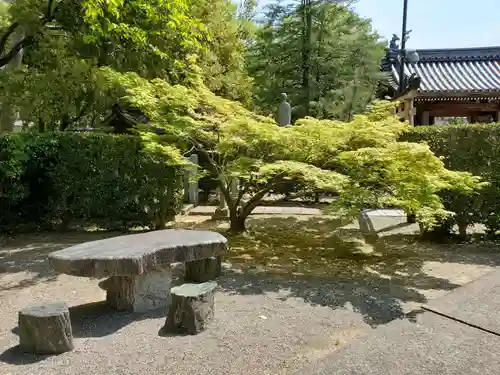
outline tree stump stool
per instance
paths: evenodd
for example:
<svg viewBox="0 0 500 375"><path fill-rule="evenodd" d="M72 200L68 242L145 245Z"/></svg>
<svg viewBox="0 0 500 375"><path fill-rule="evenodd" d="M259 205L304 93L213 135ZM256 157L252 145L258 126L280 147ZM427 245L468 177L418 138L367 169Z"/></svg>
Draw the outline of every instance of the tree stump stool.
<svg viewBox="0 0 500 375"><path fill-rule="evenodd" d="M68 306L64 303L51 303L27 307L18 313L18 319L20 343L19 347L21 351L37 354L58 354L70 351L74 348L73 343L72 330Z"/></svg>
<svg viewBox="0 0 500 375"><path fill-rule="evenodd" d="M207 325L214 317L215 294L217 287L217 283L212 281L198 284L184 284L171 289L172 302L169 308L165 324L161 331L163 333L185 333L193 335L201 332L205 330Z"/></svg>

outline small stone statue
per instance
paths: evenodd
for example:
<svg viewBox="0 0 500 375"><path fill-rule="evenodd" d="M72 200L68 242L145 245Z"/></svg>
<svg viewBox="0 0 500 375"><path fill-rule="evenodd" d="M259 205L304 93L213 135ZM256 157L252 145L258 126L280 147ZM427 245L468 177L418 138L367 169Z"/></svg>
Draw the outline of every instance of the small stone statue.
<svg viewBox="0 0 500 375"><path fill-rule="evenodd" d="M287 101L287 95L286 93L282 93L280 97L281 99L278 110L278 125L281 126L286 126L291 124L291 107L289 103Z"/></svg>
<svg viewBox="0 0 500 375"><path fill-rule="evenodd" d="M399 49L399 46L397 42L400 41L400 38L395 34L394 33L390 42L389 47L391 49Z"/></svg>
<svg viewBox="0 0 500 375"><path fill-rule="evenodd" d="M404 37L404 41L407 42L410 37L410 35L412 31L413 30L408 30L407 32L406 30Z"/></svg>

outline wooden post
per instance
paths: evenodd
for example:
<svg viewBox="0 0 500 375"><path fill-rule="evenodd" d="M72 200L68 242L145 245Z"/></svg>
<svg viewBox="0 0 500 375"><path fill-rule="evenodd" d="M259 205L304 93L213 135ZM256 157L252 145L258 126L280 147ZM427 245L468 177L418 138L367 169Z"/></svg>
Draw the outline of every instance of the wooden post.
<svg viewBox="0 0 500 375"><path fill-rule="evenodd" d="M409 116L408 120L411 125L414 126L415 124L415 119L416 111L414 105L414 101L415 100L411 99L409 101Z"/></svg>
<svg viewBox="0 0 500 375"><path fill-rule="evenodd" d="M425 111L423 112L422 113L422 125L429 125L430 123L430 115L429 111Z"/></svg>

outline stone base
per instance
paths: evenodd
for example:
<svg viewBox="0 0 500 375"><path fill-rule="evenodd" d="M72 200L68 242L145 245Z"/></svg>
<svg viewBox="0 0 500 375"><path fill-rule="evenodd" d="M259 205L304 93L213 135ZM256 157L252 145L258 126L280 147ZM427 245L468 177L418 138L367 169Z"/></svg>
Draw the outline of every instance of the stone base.
<svg viewBox="0 0 500 375"><path fill-rule="evenodd" d="M109 305L120 311L144 312L161 308L166 308L171 302L170 291L172 280L172 275L170 269L164 269L137 276L113 276L99 283L100 287L107 292L106 299Z"/></svg>
<svg viewBox="0 0 500 375"><path fill-rule="evenodd" d="M224 220L228 218L229 216L229 209L227 208L222 208L218 207L212 216L213 221L214 220Z"/></svg>
<svg viewBox="0 0 500 375"><path fill-rule="evenodd" d="M218 285L215 281L197 284L185 284L171 289L172 300L164 326L160 332L164 334L169 333L196 334L205 330L208 324L214 318L215 294Z"/></svg>
<svg viewBox="0 0 500 375"><path fill-rule="evenodd" d="M20 342L19 347L21 351L36 354L58 354L70 351L74 348L71 323L68 306L63 303L52 303L43 305L31 306L20 311L18 315L19 335Z"/></svg>
<svg viewBox="0 0 500 375"><path fill-rule="evenodd" d="M187 282L201 283L217 279L221 275L222 271L221 260L221 256L213 257L196 261L186 262L185 265L185 275L184 280Z"/></svg>

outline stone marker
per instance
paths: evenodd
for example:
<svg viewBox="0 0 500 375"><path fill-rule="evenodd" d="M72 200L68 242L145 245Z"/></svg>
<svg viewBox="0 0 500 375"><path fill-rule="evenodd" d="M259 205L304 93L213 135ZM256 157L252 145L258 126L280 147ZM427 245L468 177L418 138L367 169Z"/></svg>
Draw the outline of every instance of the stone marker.
<svg viewBox="0 0 500 375"><path fill-rule="evenodd" d="M281 126L286 126L291 124L291 107L290 105L287 101L287 95L286 93L282 93L280 97L281 99L278 109L278 125Z"/></svg>
<svg viewBox="0 0 500 375"><path fill-rule="evenodd" d="M180 262L196 262L213 257L219 257L227 248L227 240L220 233L205 231L183 230L162 230L145 233L122 236L84 243L51 253L49 257L49 263L55 271L75 276L98 278L110 277L109 279L100 283L100 287L107 291L107 300L110 305L120 310L142 312L168 306L170 299L171 273L169 264ZM200 273L203 269L209 271L212 266L208 267L209 263L201 263L190 266L193 270L198 270L198 279L205 280ZM197 275L195 271L190 271L192 275Z"/></svg>
<svg viewBox="0 0 500 375"><path fill-rule="evenodd" d="M197 170L196 164L197 166L199 162L198 159L198 155L192 154L189 159L194 166L190 166L188 170L187 169L187 173L186 177L188 181L188 191L187 193L188 197L188 201L196 206L199 204L199 184L196 178Z"/></svg>
<svg viewBox="0 0 500 375"><path fill-rule="evenodd" d="M201 332L205 330L208 324L214 317L215 294L217 287L217 282L207 282L198 284L185 284L171 289L172 302L169 308L165 324L160 333L185 333L193 335Z"/></svg>
<svg viewBox="0 0 500 375"><path fill-rule="evenodd" d="M70 351L74 348L73 343L72 330L68 306L64 303L52 303L27 307L19 312L18 316L19 334L20 342L19 347L21 351L38 354L58 354Z"/></svg>
<svg viewBox="0 0 500 375"><path fill-rule="evenodd" d="M366 209L362 210L361 211L358 220L359 227L361 232L366 235L371 235L376 234L375 230L372 223L369 213L372 210Z"/></svg>
<svg viewBox="0 0 500 375"><path fill-rule="evenodd" d="M185 281L190 282L201 283L217 279L221 274L221 270L222 258L219 256L205 259L198 261L189 262L185 263Z"/></svg>
<svg viewBox="0 0 500 375"><path fill-rule="evenodd" d="M223 220L228 218L229 216L229 211L224 195L221 190L222 189L218 188L219 202L219 204L214 213L212 216L213 221L214 220Z"/></svg>

